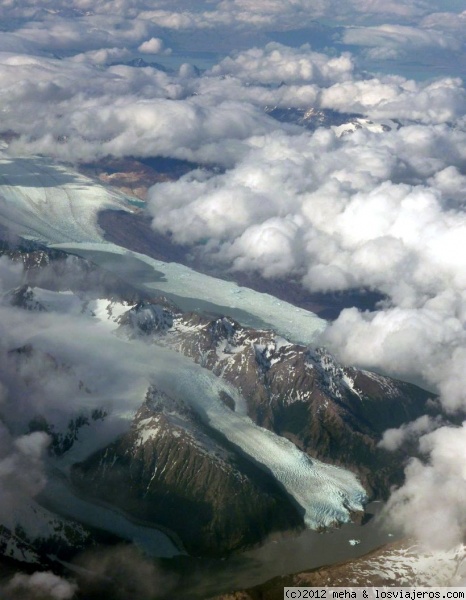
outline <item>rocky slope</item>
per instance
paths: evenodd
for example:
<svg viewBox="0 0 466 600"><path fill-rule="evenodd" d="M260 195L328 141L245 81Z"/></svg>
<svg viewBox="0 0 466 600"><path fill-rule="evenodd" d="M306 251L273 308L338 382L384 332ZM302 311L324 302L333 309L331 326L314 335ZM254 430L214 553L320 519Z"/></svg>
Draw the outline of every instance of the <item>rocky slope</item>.
<svg viewBox="0 0 466 600"><path fill-rule="evenodd" d="M290 123L304 127L309 130L313 131L320 127L327 128L334 130L337 136L345 135L361 129L367 129L371 131L381 132L399 128L401 124L398 121L390 120L375 122L365 117L361 114L351 113L343 113L335 111L331 109L316 109L312 107L306 108L283 108L267 106L265 112L279 121L286 123Z"/></svg>
<svg viewBox="0 0 466 600"><path fill-rule="evenodd" d="M155 389L151 389L143 406L139 409L128 433L73 468L72 481L82 493L111 503L142 520L171 529L177 534L189 553L217 556L259 541L272 531L297 527L302 524L300 515L271 477L243 458L228 443L206 427L192 410Z"/></svg>
<svg viewBox="0 0 466 600"><path fill-rule="evenodd" d="M324 349L311 349L293 344L269 331L246 328L227 317L210 318L196 313L184 313L164 300L156 303L139 303L120 318L121 328L131 336L138 335L157 344L168 346L191 358L235 386L247 402L247 413L255 423L289 439L311 456L352 470L358 474L372 493L384 497L391 485L399 480L403 453L389 453L377 446L386 428L395 428L424 414L438 414L439 409L431 394L415 386L373 373L339 365Z"/></svg>

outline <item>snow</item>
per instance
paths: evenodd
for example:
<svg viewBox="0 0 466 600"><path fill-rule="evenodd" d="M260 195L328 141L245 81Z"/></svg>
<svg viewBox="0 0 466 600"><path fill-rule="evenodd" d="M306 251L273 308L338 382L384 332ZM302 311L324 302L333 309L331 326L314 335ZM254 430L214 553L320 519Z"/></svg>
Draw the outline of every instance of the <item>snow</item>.
<svg viewBox="0 0 466 600"><path fill-rule="evenodd" d="M6 546L3 552L4 555L11 558L21 562L36 564L40 564L40 557L33 551L29 548L23 545L18 543L16 539L12 537L7 541Z"/></svg>
<svg viewBox="0 0 466 600"><path fill-rule="evenodd" d="M76 294L71 291L54 291L45 289L38 287L30 288L33 294L33 299L41 304L47 311L70 315L82 315L99 320L110 329L115 330L119 327L118 318L132 308L135 304L127 304L122 302L109 300L108 298L88 298L87 296Z"/></svg>
<svg viewBox="0 0 466 600"><path fill-rule="evenodd" d="M361 391L356 388L354 382L354 380L345 373L344 373L342 377L341 378L342 383L352 392L356 395L362 400L361 393Z"/></svg>
<svg viewBox="0 0 466 600"><path fill-rule="evenodd" d="M213 377L206 371L193 364L190 370L178 370L178 377L170 381L168 389L164 390L170 396L182 398L212 427L219 431L243 453L273 475L276 479L303 510L306 524L312 528L331 526L337 522L348 522L350 518L349 510L362 510L366 497L365 491L354 475L346 470L322 463L310 458L289 441L255 425L248 417L228 410L219 399L219 393L222 389L231 395L232 391L226 383Z"/></svg>
<svg viewBox="0 0 466 600"><path fill-rule="evenodd" d="M94 316L108 326L111 329L117 329L119 325L118 319L126 312L136 305L132 304L126 304L121 302L111 301L105 298L99 298L89 302L88 306L88 310L93 312Z"/></svg>
<svg viewBox="0 0 466 600"><path fill-rule="evenodd" d="M395 547L365 561L362 567L358 567L357 574L369 580L375 575L391 579L399 586L413 585L424 586L440 586L460 584L464 574L466 555L466 546L462 545L447 551L430 551L414 544L410 546Z"/></svg>
<svg viewBox="0 0 466 600"><path fill-rule="evenodd" d="M66 479L55 477L49 480L47 489L43 495L51 509L82 522L89 526L105 530L127 539L131 540L149 554L153 556L170 557L181 553L167 535L152 526L133 522L117 510L102 503L96 504L78 497L73 492Z"/></svg>
<svg viewBox="0 0 466 600"><path fill-rule="evenodd" d="M2 515L2 525L6 527L13 532L18 525L23 530L19 537L13 534L9 537L5 554L11 557L24 562L41 562L36 554L28 545L38 539L48 539L52 537L56 540L63 540L66 544L71 542L67 536L67 532L73 530L73 537L83 541L89 536L80 524L62 518L51 512L39 504L36 500L31 498L21 497Z"/></svg>
<svg viewBox="0 0 466 600"><path fill-rule="evenodd" d="M356 118L349 122L341 125L331 127L335 134L339 137L349 134L361 129L367 130L373 133L382 133L393 129L397 129L398 125L394 121L388 120L375 122L367 118Z"/></svg>
<svg viewBox="0 0 466 600"><path fill-rule="evenodd" d="M349 522L351 510L362 510L367 495L355 475L343 469L312 460L289 441L255 425L246 415L229 410L221 400L221 391L235 399L239 394L233 387L185 357L172 350L134 340L130 343L116 336L97 320L77 330L71 338L58 319L55 327L51 327L49 317L46 330L34 338L35 344L60 355L65 364L70 362L75 355L75 348L86 342L93 344L93 353L81 355L78 377L94 390L93 394L76 399L84 405L94 402L97 407L106 406L105 399L109 392L107 382L111 380L112 386L113 409L102 425L110 429L123 418L130 420L142 402L150 384L168 396L191 407L207 425L221 433L243 453L275 478L303 510L306 524L313 529L332 525L336 522ZM95 447L94 440L87 438L85 443L75 445L70 453L75 459L88 449ZM85 435L92 437L93 433L101 440L101 426L86 428ZM56 466L65 472L71 458L65 456L66 460L58 460ZM94 365L94 354L106 355L106 363ZM124 355L127 360L116 369L115 360ZM91 337L90 327L99 332ZM78 322L90 320L81 317L75 317ZM38 313L37 319L46 318L43 313ZM152 437L153 430L143 434Z"/></svg>

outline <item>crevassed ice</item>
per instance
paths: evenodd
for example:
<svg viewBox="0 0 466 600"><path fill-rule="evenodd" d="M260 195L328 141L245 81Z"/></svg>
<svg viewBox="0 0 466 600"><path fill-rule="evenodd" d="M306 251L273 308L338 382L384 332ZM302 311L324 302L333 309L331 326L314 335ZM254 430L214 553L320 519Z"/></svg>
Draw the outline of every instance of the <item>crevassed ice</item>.
<svg viewBox="0 0 466 600"><path fill-rule="evenodd" d="M106 398L110 396L112 403L111 413L105 421L111 431L112 425L108 420L130 419L141 403L148 386L152 384L169 396L190 405L203 420L226 437L241 452L273 476L302 509L305 522L312 529L350 520L350 510L361 510L366 499L365 492L355 475L345 470L311 459L288 440L256 425L245 415L230 411L219 398L221 390L234 397L238 392L227 383L175 351L137 341L129 342L116 336L99 320L90 321L84 317L56 315L52 322L49 315L41 313L36 318L44 323L40 333L33 336L35 345L54 354L58 353L65 364L76 362L77 349L87 343L87 352L81 352L76 377L94 390L92 396L83 394L76 400L86 405L107 406ZM81 446L75 452L86 450ZM97 360L97 355L106 358ZM74 332L70 336L70 326ZM67 326L63 327L65 318Z"/></svg>
<svg viewBox="0 0 466 600"><path fill-rule="evenodd" d="M0 157L0 221L21 235L39 239L46 243L66 246L77 253L94 250L94 256L107 254L120 255L117 267L122 269L127 258L137 259L149 267L141 276L140 283L186 300L204 302L236 318L246 326L268 326L284 337L293 341L310 344L326 324L316 315L270 296L196 272L182 265L158 261L104 242L97 221L97 213L104 208L125 208L122 197L65 168L52 166L39 159ZM167 349L146 348L138 352L140 364L134 363L134 374L154 377L156 383L169 394L190 403L212 427L223 433L242 452L252 458L275 477L303 510L306 522L311 528L349 520L349 511L361 509L365 498L364 490L354 475L347 471L312 460L287 440L257 426L248 418L228 410L220 401L218 394L227 385L206 371ZM147 274L153 270L154 279ZM111 344L119 343L113 337ZM108 348L109 339L104 342Z"/></svg>
<svg viewBox="0 0 466 600"><path fill-rule="evenodd" d="M364 489L354 474L346 470L311 459L288 440L256 425L246 416L232 412L219 401L219 393L222 389L231 394L231 390L224 382L197 368L195 373L187 371L178 371L178 376L163 382L169 387L166 391L169 395L180 397L191 404L196 411L205 418L209 425L219 431L243 453L252 458L276 479L303 510L306 525L312 528L332 525L336 522L349 522L351 510L362 510L367 497Z"/></svg>

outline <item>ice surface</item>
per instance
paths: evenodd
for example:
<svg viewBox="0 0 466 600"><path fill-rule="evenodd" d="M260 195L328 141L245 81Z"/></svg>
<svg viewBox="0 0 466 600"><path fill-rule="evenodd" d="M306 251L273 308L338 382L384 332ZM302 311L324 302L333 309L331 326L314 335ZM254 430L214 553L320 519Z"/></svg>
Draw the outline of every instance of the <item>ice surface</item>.
<svg viewBox="0 0 466 600"><path fill-rule="evenodd" d="M364 489L353 474L343 469L331 466L310 458L289 441L255 425L249 418L231 411L223 405L219 399L220 389L232 393L221 380L212 377L204 370L199 369L196 374L183 371L169 383L167 393L184 398L214 428L222 433L243 453L250 457L267 471L271 473L303 510L306 524L312 528L332 525L336 522L348 522L350 518L349 510L362 510L366 497Z"/></svg>
<svg viewBox="0 0 466 600"><path fill-rule="evenodd" d="M140 269L137 279L132 275L131 284L136 285L143 285L171 298L184 310L206 310L230 316L245 326L257 328L270 328L288 341L310 345L315 344L317 337L326 326L326 321L311 312L278 299L270 295L239 286L233 282L219 279L197 272L184 265L159 261L138 253L129 251L111 243L84 243L80 244L65 243L53 245L89 259L120 275L123 279L136 260L146 267ZM119 261L111 260L111 256L119 256Z"/></svg>
<svg viewBox="0 0 466 600"><path fill-rule="evenodd" d="M93 393L85 393L76 386L76 391L68 393L67 402L58 406L52 405L44 416L53 423L61 420L60 410L70 417L95 408L105 408L108 415L103 422L82 429L84 439L57 461L55 466L66 475L71 461L82 460L94 450L113 432L115 437L120 433L124 422L129 426L132 418L144 399L147 389L152 385L168 396L191 406L204 422L223 434L242 452L274 477L302 509L307 526L316 528L350 520L350 510L362 509L366 494L355 476L348 471L312 460L289 441L255 425L246 415L231 411L222 401L221 392L236 398L239 392L210 372L175 351L135 340L130 342L115 335L103 321L83 314L39 313L33 314L34 328L12 327L15 345L32 343L37 350L59 358L62 365L74 365L69 376L80 382ZM16 313L19 321L24 317L21 313Z"/></svg>
<svg viewBox="0 0 466 600"><path fill-rule="evenodd" d="M51 164L42 158L10 157L0 151L0 222L15 233L24 237L29 237L47 243L57 243L71 241L102 241L102 233L97 224L97 215L99 211L110 208L123 209L128 206L123 195L113 192L68 168Z"/></svg>

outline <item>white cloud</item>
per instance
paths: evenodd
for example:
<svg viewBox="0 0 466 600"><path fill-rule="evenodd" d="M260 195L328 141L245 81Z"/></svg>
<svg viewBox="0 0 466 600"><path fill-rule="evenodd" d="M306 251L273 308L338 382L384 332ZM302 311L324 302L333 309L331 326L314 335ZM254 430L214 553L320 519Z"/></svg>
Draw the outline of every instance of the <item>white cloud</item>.
<svg viewBox="0 0 466 600"><path fill-rule="evenodd" d="M141 44L138 48L139 52L151 54L158 54L164 51L164 44L162 39L153 37Z"/></svg>
<svg viewBox="0 0 466 600"><path fill-rule="evenodd" d="M311 290L339 290L362 286L381 291L388 299L373 312L344 311L326 332L323 340L346 362L381 370L425 385L441 394L443 405L451 411L466 407L464 364L466 360L466 263L461 249L465 238L466 93L461 80L449 76L420 82L389 75L372 76L357 70L358 59L347 54L327 56L304 46L295 50L276 43L236 52L199 76L193 68L182 67L178 74L106 64L128 59L135 52L163 53L162 39L195 45L206 30L220 32L217 44L240 44L239 37L277 29L286 31L310 26L316 18L328 17L344 26L342 42L367 49L370 60L392 60L415 54L463 56L465 13L447 12L454 3L435 1L325 0L234 0L170 4L148 0L52 0L38 4L33 0L1 4L0 15L12 30L0 36L0 106L3 130L19 135L10 145L10 152L44 154L70 160L88 160L105 155L170 156L223 166L224 172L195 171L174 183L161 184L152 190L151 209L156 230L170 231L176 241L194 245L198 252L234 269L256 271L267 277L294 277ZM422 520L436 520L456 539L464 508L456 488L465 496L457 459L464 451L463 429L440 429L421 438L421 446L430 457L427 462L413 461L407 472L407 483L393 498L389 507L405 507L397 513L409 531L422 535ZM397 131L379 133L363 130L341 138L331 131L308 133L294 126L283 126L263 114L264 105L362 113L373 119L399 119L404 126ZM43 409L56 408L71 382L59 377L32 390L31 398ZM24 439L16 444L10 439L2 465L6 472L9 460L33 460L39 439ZM397 433L388 433L384 443L392 447L403 437L430 425L420 422ZM27 337L28 318L17 324L15 335ZM2 403L8 405L13 390L4 381ZM73 347L69 356L88 365L88 358ZM5 345L12 332L6 319L1 329ZM0 276L11 283L16 274L0 267ZM88 347L89 340L76 327L76 341ZM434 495L440 489L430 511L422 498ZM105 364L110 389L113 370ZM50 53L59 53L62 60L50 58Z"/></svg>
<svg viewBox="0 0 466 600"><path fill-rule="evenodd" d="M236 76L245 81L264 84L297 83L315 83L321 86L327 86L334 83L351 80L354 69L354 64L350 55L346 53L336 57L330 57L324 54L311 51L310 46L303 46L299 49L294 49L275 43L269 43L263 48L255 48L240 53L232 58L228 57L211 69L211 75L231 75Z"/></svg>
<svg viewBox="0 0 466 600"><path fill-rule="evenodd" d="M464 423L460 428L443 427L422 437L420 443L421 450L430 454L428 462L424 463L417 459L411 461L406 470L407 481L401 488L393 493L384 511L386 519L397 526L402 526L406 533L415 537L430 548L450 548L463 542L466 523L464 504L466 496L466 474L464 464L464 457L466 450L466 427Z"/></svg>
<svg viewBox="0 0 466 600"><path fill-rule="evenodd" d="M439 49L455 51L459 51L461 47L459 40L447 33L443 33L430 29L421 29L417 27L389 24L391 25L381 25L377 27L350 27L345 29L342 36L343 43L350 45L365 46L389 49L397 53L404 52L426 51L426 49Z"/></svg>
<svg viewBox="0 0 466 600"><path fill-rule="evenodd" d="M78 54L72 57L72 62L89 62L98 65L102 65L131 58L131 54L129 50L125 48L117 48L101 48L98 50L92 50Z"/></svg>
<svg viewBox="0 0 466 600"><path fill-rule="evenodd" d="M439 418L435 419L427 415L423 415L414 421L404 424L399 429L389 429L384 432L382 439L378 444L378 446L389 451L394 451L400 448L406 441L418 438L422 435L441 426L441 421Z"/></svg>
<svg viewBox="0 0 466 600"><path fill-rule="evenodd" d="M3 525L13 530L16 523L16 515L22 511L28 504L30 499L34 497L42 491L46 482L44 458L45 451L50 441L49 436L42 432L38 432L22 435L15 438L6 427L3 422L0 422L0 483L2 491L0 495L0 520ZM6 407L6 402L2 405Z"/></svg>

